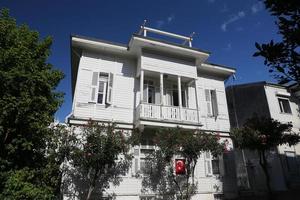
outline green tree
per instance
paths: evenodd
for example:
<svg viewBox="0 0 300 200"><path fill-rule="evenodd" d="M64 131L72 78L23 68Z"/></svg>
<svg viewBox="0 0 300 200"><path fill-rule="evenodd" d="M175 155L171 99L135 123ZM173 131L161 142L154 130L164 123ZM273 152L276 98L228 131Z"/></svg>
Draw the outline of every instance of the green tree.
<svg viewBox="0 0 300 200"><path fill-rule="evenodd" d="M214 156L220 155L224 149L224 144L220 143L218 138L214 135L205 133L206 132L191 130L186 130L179 128L172 128L166 129L162 128L152 130L154 143L157 145L157 149L148 155L142 183L143 185L143 192L148 190L158 192L165 199L190 199L192 195L196 192L197 184L194 178L195 167L196 167L199 156L205 152L209 152ZM181 175L175 175L175 158L180 158L185 160L185 174ZM138 133L139 137L143 138L143 133Z"/></svg>
<svg viewBox="0 0 300 200"><path fill-rule="evenodd" d="M268 169L269 166L267 157L269 151L275 148L279 145L287 144L288 145L294 145L298 143L300 138L298 134L291 132L292 127L292 123L283 124L276 120L269 118L254 116L246 121L243 127L239 128L233 129L231 133L232 138L237 148L244 149L248 149L257 152L259 159L259 163L265 175L266 179L266 183L269 194L271 199L272 192L270 185L270 177Z"/></svg>
<svg viewBox="0 0 300 200"><path fill-rule="evenodd" d="M253 56L260 56L264 58L264 64L269 68L269 72L281 83L296 82L300 85L300 17L300 0L264 0L264 3L267 9L271 14L277 18L276 23L278 28L278 32L282 39L282 41L274 42L272 39L269 43L263 44L254 43L258 51Z"/></svg>
<svg viewBox="0 0 300 200"><path fill-rule="evenodd" d="M130 146L128 142L128 137L120 130L115 129L115 125L113 124L103 125L105 124L99 125L97 122L89 121L88 125L83 128L83 132L80 144L78 146L73 155L72 164L75 168L71 175L73 179L72 181L75 185L76 189L80 194L79 198L88 200L93 198L96 195L101 197L105 189L109 188L109 183L112 183L117 186L122 180L121 175L125 175L128 171L131 163L131 156L128 152Z"/></svg>
<svg viewBox="0 0 300 200"><path fill-rule="evenodd" d="M63 76L62 72L55 70L51 64L47 62L49 56L52 40L49 36L44 39L40 39L38 32L30 30L26 25L18 25L15 19L10 16L7 9L0 10L0 114L0 141L1 145L0 154L0 193L6 193L5 188L18 188L7 185L14 180L23 181L25 176L30 176L40 175L40 171L47 165L47 159L46 152L47 140L52 133L49 130L50 123L53 122L54 114L62 103L63 99L63 94L56 91L56 88ZM31 182L37 189L46 185L48 190L47 181L40 180ZM37 180L35 176L34 178L28 178L27 182L31 180ZM30 190L24 190L25 193ZM12 193L15 191L8 190Z"/></svg>

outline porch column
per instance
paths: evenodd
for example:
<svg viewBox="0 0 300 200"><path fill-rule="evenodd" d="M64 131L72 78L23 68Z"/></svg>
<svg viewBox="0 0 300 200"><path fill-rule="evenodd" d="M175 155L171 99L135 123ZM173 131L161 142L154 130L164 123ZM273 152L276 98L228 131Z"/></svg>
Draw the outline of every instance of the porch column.
<svg viewBox="0 0 300 200"><path fill-rule="evenodd" d="M164 98L163 83L163 75L165 74L161 73L160 74L160 100L161 98L160 103L160 115L161 119L164 119L163 107L164 103Z"/></svg>
<svg viewBox="0 0 300 200"><path fill-rule="evenodd" d="M181 78L182 77L178 76L178 92L179 106L180 119L182 119L182 111L181 113L182 109L182 102L181 87Z"/></svg>
<svg viewBox="0 0 300 200"><path fill-rule="evenodd" d="M160 95L161 103L160 101L161 105L164 105L164 94L163 87L164 89L163 84L163 75L165 74L161 73L160 74Z"/></svg>
<svg viewBox="0 0 300 200"><path fill-rule="evenodd" d="M194 79L195 89L195 95L196 105L197 115L198 123L200 123L199 108L198 102L199 104L198 99L198 95L197 88L196 79Z"/></svg>
<svg viewBox="0 0 300 200"><path fill-rule="evenodd" d="M143 89L144 83L144 70L142 69L140 73L140 103L144 102L143 101L143 93L144 87Z"/></svg>

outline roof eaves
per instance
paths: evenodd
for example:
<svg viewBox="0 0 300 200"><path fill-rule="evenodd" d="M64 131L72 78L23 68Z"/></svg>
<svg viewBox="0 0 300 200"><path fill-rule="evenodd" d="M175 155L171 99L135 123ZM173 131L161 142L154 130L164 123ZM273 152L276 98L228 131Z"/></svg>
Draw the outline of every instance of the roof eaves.
<svg viewBox="0 0 300 200"><path fill-rule="evenodd" d="M136 33L131 36L140 38L145 39L146 39L154 41L163 43L176 46L179 47L192 50L197 51L202 53L211 54L211 52L197 48L187 46L179 44L172 42L167 41L160 39L149 37L142 36L138 34L136 34Z"/></svg>
<svg viewBox="0 0 300 200"><path fill-rule="evenodd" d="M110 41L101 39L94 38L92 37L84 36L73 34L71 34L71 38L75 37L78 38L87 40L91 40L91 41L104 43L112 45L124 47L128 48L128 45L126 44L115 42Z"/></svg>

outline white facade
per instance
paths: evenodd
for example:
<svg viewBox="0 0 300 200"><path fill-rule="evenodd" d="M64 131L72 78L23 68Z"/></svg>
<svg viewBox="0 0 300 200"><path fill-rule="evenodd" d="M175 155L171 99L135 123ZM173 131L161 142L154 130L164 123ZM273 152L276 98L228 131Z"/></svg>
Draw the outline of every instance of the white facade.
<svg viewBox="0 0 300 200"><path fill-rule="evenodd" d="M228 139L228 148L232 150L232 142L229 137L230 126L225 92L224 81L236 71L231 68L205 63L205 60L209 57L209 53L186 46L166 42L134 34L127 46L78 36L71 37L72 60L72 77L73 103L72 112L68 120L70 125L77 125L84 124L89 119L101 122L115 122L120 129L125 129L130 132L134 128L145 129L158 126L167 127L180 127L190 129L200 129L215 134L220 134L223 140ZM232 157L228 156L220 164L220 174L214 175L211 171L211 157L202 155L197 165L195 177L198 182L198 191L194 199L214 199L214 194L223 194L223 190L227 197L234 197L236 191L234 173L229 166L233 163ZM118 187L111 186L107 193L115 193L117 199L126 199L130 200L147 199L141 191L141 178L135 178L136 173L140 170L143 156L142 150L154 147L144 144L132 149L135 155L131 169ZM209 159L210 164L206 164Z"/></svg>

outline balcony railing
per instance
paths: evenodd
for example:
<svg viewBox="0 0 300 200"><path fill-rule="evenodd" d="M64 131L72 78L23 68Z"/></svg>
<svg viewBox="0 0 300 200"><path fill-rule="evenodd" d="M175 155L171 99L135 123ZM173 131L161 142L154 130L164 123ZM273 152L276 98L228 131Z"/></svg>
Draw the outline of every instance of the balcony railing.
<svg viewBox="0 0 300 200"><path fill-rule="evenodd" d="M137 119L142 119L157 120L166 121L181 122L198 123L198 119L197 110L195 109L186 108L182 107L182 108L174 106L158 105L154 104L140 103L136 110Z"/></svg>

